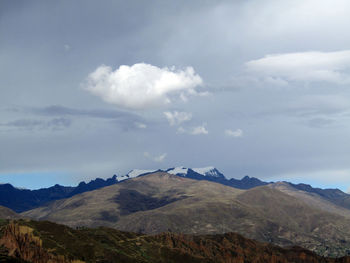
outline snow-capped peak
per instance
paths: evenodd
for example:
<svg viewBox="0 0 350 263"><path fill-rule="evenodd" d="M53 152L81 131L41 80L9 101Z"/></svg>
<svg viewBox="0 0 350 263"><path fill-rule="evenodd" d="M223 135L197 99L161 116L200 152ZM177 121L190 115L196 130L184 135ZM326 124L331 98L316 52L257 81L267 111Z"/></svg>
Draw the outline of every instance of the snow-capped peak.
<svg viewBox="0 0 350 263"><path fill-rule="evenodd" d="M212 166L200 168L187 168L180 166L182 167L179 167L171 168L165 171L168 173L183 176L189 175L188 174L189 170L191 170L196 173L204 176L217 177L223 177L223 176L216 168Z"/></svg>
<svg viewBox="0 0 350 263"><path fill-rule="evenodd" d="M126 179L138 177L138 176L148 173L156 172L156 170L146 170L135 169L131 170L127 175L117 177L118 181L126 180Z"/></svg>
<svg viewBox="0 0 350 263"><path fill-rule="evenodd" d="M211 177L224 177L216 168L212 166L200 168L186 168L182 166L178 167L170 168L166 170L145 170L135 169L131 170L128 174L124 175L120 175L116 176L116 178L119 182L128 179L137 177L146 174L153 173L159 171L164 171L170 174L192 178L190 177L194 174Z"/></svg>
<svg viewBox="0 0 350 263"><path fill-rule="evenodd" d="M192 170L199 174L206 176L216 176L217 174L215 167L211 166L207 167L199 168L193 168Z"/></svg>

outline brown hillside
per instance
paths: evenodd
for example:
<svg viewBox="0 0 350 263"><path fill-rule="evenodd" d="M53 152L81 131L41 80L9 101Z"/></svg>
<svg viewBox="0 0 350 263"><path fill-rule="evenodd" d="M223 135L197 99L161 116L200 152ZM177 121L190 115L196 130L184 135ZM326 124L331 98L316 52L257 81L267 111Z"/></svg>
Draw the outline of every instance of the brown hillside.
<svg viewBox="0 0 350 263"><path fill-rule="evenodd" d="M90 229L86 228L78 230L46 221L39 222L21 220L2 224L0 231L0 242L3 246L0 252L0 258L6 258L10 260L5 262L19 262L24 259L28 262L39 263L81 263L85 262L134 263L160 263L164 262L171 263L203 262L208 263L284 263L292 262L297 263L310 263L314 262L331 263L350 263L350 258L343 258L335 259L322 257L310 251L298 247L284 248L251 240L234 233L229 233L222 235L213 235L197 236L169 233L165 233L153 236L122 232L114 229L104 228Z"/></svg>
<svg viewBox="0 0 350 263"><path fill-rule="evenodd" d="M163 173L155 173L130 180L94 191L75 196L71 198L54 202L48 206L28 211L23 215L42 220L48 220L72 226L85 226L94 227L103 225L126 231L154 234L168 231L177 233L196 234L211 234L231 232L237 232L247 237L284 246L297 245L313 250L322 255L339 256L350 253L350 220L338 214L331 213L310 205L302 200L267 186L259 187L248 190L241 190L207 181L197 181Z"/></svg>

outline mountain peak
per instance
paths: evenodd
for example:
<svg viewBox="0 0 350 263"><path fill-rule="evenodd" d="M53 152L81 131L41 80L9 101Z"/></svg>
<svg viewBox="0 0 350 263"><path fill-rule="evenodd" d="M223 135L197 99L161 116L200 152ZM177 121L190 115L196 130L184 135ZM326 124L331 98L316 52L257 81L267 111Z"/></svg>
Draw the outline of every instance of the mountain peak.
<svg viewBox="0 0 350 263"><path fill-rule="evenodd" d="M166 172L172 174L182 176L187 176L194 173L198 175L212 177L224 178L224 175L215 168L216 167L211 166L199 168L186 168L182 166L178 167L172 168L170 168L166 170Z"/></svg>
<svg viewBox="0 0 350 263"><path fill-rule="evenodd" d="M146 170L138 169L134 169L132 170L125 175L123 176L119 176L117 177L118 181L122 181L128 179L138 177L138 176L158 171L160 170Z"/></svg>
<svg viewBox="0 0 350 263"><path fill-rule="evenodd" d="M206 176L219 177L224 177L223 174L218 171L215 167L211 166L207 167L199 168L195 168L191 169L199 174Z"/></svg>

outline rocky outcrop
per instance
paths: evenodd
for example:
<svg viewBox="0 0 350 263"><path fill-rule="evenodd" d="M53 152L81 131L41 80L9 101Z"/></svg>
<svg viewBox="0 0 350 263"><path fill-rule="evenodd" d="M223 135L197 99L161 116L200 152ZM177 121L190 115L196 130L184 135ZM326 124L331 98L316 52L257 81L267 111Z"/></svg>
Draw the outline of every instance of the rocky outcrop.
<svg viewBox="0 0 350 263"><path fill-rule="evenodd" d="M43 248L42 240L34 234L34 229L27 226L16 224L18 223L9 223L3 231L3 235L0 240L0 246L5 247L8 251L8 256L21 259L29 262L38 263L77 263L83 261L73 261L67 259L63 256L50 253Z"/></svg>
<svg viewBox="0 0 350 263"><path fill-rule="evenodd" d="M320 256L313 252L299 247L282 248L271 244L258 242L235 233L197 236L171 233L165 233L157 235L145 235L120 231L108 228L90 228L75 229L45 221L28 221L20 220L4 224L1 229L0 248L0 262L63 263L80 263L84 262L75 259L80 259L86 262L122 263L179 263L290 263L350 263L350 257L337 258L329 258ZM1 261L3 255L17 261Z"/></svg>
<svg viewBox="0 0 350 263"><path fill-rule="evenodd" d="M178 251L179 254L188 254L199 259L203 262L241 263L247 263L245 262L256 263L268 262L271 263L286 263L290 262L307 263L350 263L350 258L346 257L335 259L322 257L308 250L299 247L283 248L269 244L262 243L247 239L240 235L234 233L230 233L222 235L202 236L179 235L170 233L155 236L156 240L168 248Z"/></svg>

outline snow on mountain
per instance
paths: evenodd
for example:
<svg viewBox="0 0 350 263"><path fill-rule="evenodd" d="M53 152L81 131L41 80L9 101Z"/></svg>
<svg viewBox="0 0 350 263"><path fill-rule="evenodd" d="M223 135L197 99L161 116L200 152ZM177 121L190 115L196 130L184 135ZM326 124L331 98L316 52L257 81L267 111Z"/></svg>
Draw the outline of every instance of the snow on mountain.
<svg viewBox="0 0 350 263"><path fill-rule="evenodd" d="M146 170L134 169L130 171L127 175L117 176L118 181L122 181L130 178L134 178L139 176L143 174L155 172L158 170Z"/></svg>
<svg viewBox="0 0 350 263"><path fill-rule="evenodd" d="M193 168L192 170L199 174L206 176L219 177L221 177L221 173L214 167L212 166L208 166L210 167L197 168Z"/></svg>
<svg viewBox="0 0 350 263"><path fill-rule="evenodd" d="M186 168L182 166L179 167L171 168L162 171L168 172L167 173L180 176L184 176L185 177L189 175L189 172L193 174L194 172L203 176L216 177L223 177L223 176L216 168L211 166L207 167L199 168ZM132 169L128 174L124 175L118 175L116 178L119 182L128 179L137 177L144 174L156 172L161 170L148 170Z"/></svg>
<svg viewBox="0 0 350 263"><path fill-rule="evenodd" d="M166 170L166 172L171 174L178 175L188 175L189 170L191 170L196 173L204 176L217 177L223 177L223 176L216 168L212 166L200 168L187 168L180 166L182 167L169 168L171 169Z"/></svg>

